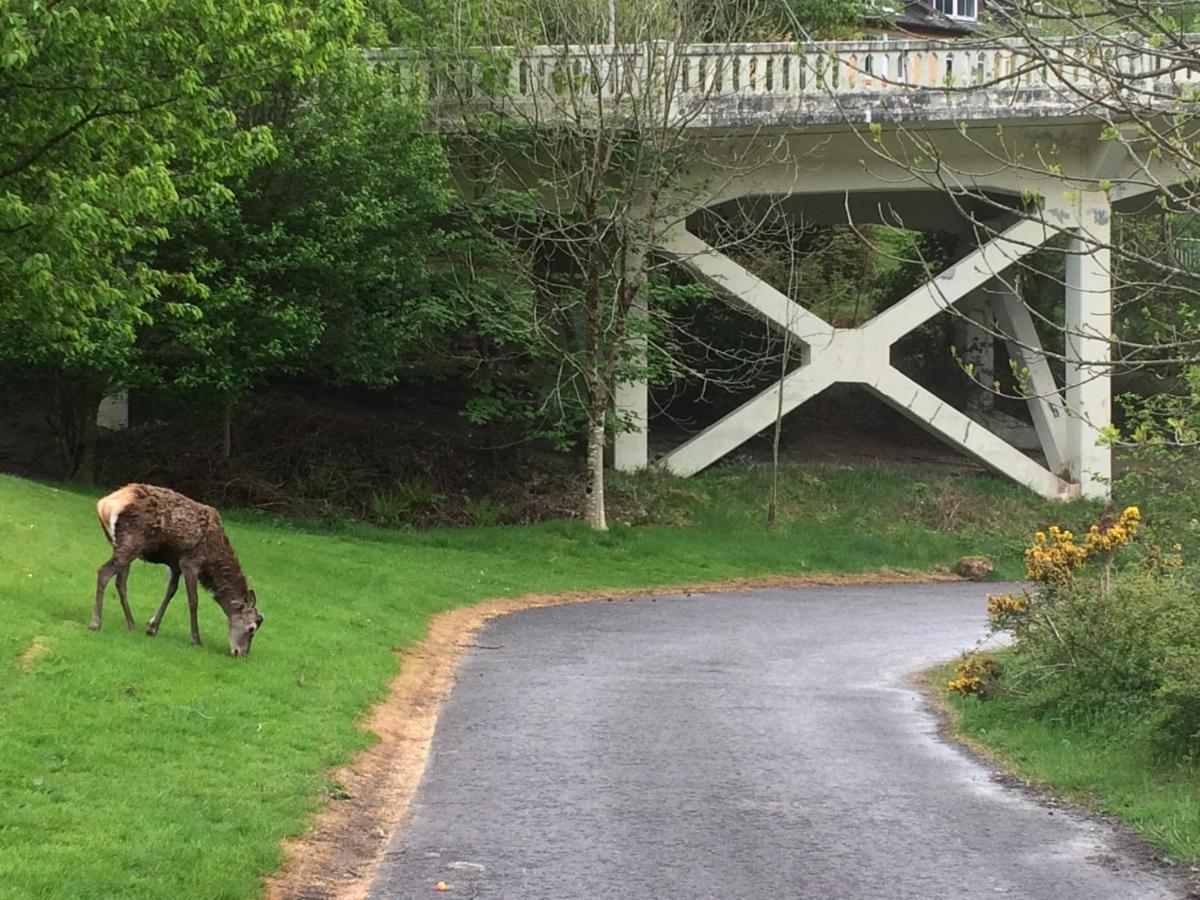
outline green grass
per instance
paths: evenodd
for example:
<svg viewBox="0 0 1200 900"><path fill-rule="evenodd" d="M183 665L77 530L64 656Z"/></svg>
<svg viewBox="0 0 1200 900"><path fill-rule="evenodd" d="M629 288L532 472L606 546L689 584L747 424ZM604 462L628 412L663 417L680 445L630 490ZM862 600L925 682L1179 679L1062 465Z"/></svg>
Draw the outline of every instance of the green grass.
<svg viewBox="0 0 1200 900"><path fill-rule="evenodd" d="M393 650L421 638L432 614L487 597L549 591L694 582L768 573L853 572L889 567L922 571L947 566L965 552L985 552L1001 558L1000 574L1016 575L1024 533L1056 512L1084 516L1085 508L1054 509L995 479L941 479L803 469L786 472L781 526L769 533L761 526L765 473L725 472L687 481L630 478L616 486L628 503L689 526L616 527L597 535L570 521L525 528L382 532L361 526L321 527L226 513L229 531L258 596L266 621L249 660L227 656L223 616L207 596L200 603L204 648L188 647L186 603L177 597L156 640L125 631L116 597L110 592L101 633L88 632L96 567L108 556L89 494L0 476L0 898L252 897L280 861L279 840L300 831L320 801L325 772L371 741L354 724L382 694L397 665ZM149 619L165 585L165 569L137 563L130 578L131 602L139 624ZM31 666L21 658L36 641L44 649Z"/></svg>
<svg viewBox="0 0 1200 900"><path fill-rule="evenodd" d="M936 671L930 678L952 710L952 731L1025 780L1090 809L1111 814L1133 828L1176 861L1187 862L1200 858L1200 766L1168 763L1156 757L1143 740L1136 739L1127 724L1115 719L1099 718L1083 724L1042 717L1015 698L1002 696L983 702L943 691L953 666Z"/></svg>

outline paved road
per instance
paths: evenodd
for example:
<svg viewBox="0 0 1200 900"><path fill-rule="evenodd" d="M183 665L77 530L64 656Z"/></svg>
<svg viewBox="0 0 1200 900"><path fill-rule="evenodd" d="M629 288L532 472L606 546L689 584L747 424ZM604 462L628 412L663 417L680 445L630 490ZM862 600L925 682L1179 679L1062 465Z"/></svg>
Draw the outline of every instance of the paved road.
<svg viewBox="0 0 1200 900"><path fill-rule="evenodd" d="M965 649L984 634L984 587L939 585L765 590L734 595L605 602L530 611L494 621L481 632L440 717L425 778L371 891L371 898L464 897L563 900L653 898L809 898L813 900L1019 898L1136 900L1185 896L1174 882L1130 857L1106 827L1045 808L993 782L985 769L936 737L936 723L904 681L906 674ZM439 879L452 885L450 894L433 894Z"/></svg>

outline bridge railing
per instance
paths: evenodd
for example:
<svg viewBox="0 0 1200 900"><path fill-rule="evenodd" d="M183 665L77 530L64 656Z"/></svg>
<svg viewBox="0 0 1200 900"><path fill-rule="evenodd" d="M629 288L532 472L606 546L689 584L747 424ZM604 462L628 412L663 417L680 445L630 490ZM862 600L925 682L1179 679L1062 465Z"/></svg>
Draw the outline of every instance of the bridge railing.
<svg viewBox="0 0 1200 900"><path fill-rule="evenodd" d="M1200 86L1200 66L1190 67L1171 54L1148 47L1110 45L1104 48L1066 41L1037 49L1009 40L991 42L973 41L955 42L911 41L865 41L814 43L753 43L680 45L662 41L633 45L581 45L504 48L470 53L449 61L429 62L400 50L378 51L375 57L402 60L420 77L434 100L499 99L537 103L565 103L585 97L635 97L652 87L659 95L682 101L701 98L798 97L879 92L1047 89L1086 96L1109 90L1136 90L1176 97L1182 84Z"/></svg>

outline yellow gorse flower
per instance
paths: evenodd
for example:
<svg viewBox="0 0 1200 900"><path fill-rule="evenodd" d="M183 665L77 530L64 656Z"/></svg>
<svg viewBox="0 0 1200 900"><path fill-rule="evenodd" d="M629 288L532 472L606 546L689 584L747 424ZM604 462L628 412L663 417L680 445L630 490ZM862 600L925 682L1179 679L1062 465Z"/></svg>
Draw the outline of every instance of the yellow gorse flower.
<svg viewBox="0 0 1200 900"><path fill-rule="evenodd" d="M957 665L955 671L956 677L947 682L947 688L964 696L972 695L979 696L984 694L989 684L995 680L998 674L998 667L994 659L988 656L974 654L967 657Z"/></svg>
<svg viewBox="0 0 1200 900"><path fill-rule="evenodd" d="M1025 551L1027 577L1034 581L1062 583L1070 579L1073 572L1083 566L1090 555L1120 550L1134 538L1140 525L1140 509L1131 505L1122 512L1116 523L1103 529L1098 525L1092 525L1082 543L1077 543L1072 532L1054 525L1048 529L1048 533L1039 531L1034 536L1034 544Z"/></svg>
<svg viewBox="0 0 1200 900"><path fill-rule="evenodd" d="M1137 507L1131 507L1124 510L1117 522L1106 529L1101 530L1099 526L1094 525L1089 529L1089 533L1085 541L1085 546L1089 553L1100 552L1111 552L1120 549L1128 544L1136 534L1140 523L1140 512Z"/></svg>
<svg viewBox="0 0 1200 900"><path fill-rule="evenodd" d="M987 602L987 611L990 616L1015 616L1023 614L1028 608L1028 599L1021 595L1006 595L989 595Z"/></svg>
<svg viewBox="0 0 1200 900"><path fill-rule="evenodd" d="M1049 534L1038 532L1035 536L1035 543L1025 551L1027 577L1038 582L1060 582L1069 579L1072 572L1083 565L1087 556L1086 548L1075 543L1073 532L1054 526L1049 527Z"/></svg>

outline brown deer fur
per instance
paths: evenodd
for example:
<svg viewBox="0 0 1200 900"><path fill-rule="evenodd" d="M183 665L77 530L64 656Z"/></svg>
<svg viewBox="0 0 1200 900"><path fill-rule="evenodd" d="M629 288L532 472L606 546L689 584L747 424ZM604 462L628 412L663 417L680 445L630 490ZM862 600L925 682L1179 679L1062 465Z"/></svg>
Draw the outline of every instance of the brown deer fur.
<svg viewBox="0 0 1200 900"><path fill-rule="evenodd" d="M127 600L126 587L130 565L137 558L169 567L170 573L166 596L147 628L147 635L155 636L182 574L188 598L191 642L199 645L197 583L209 589L228 618L230 650L234 656L246 655L263 618L256 610L256 597L249 587L216 510L168 489L144 484L129 484L98 501L97 515L114 552L110 560L98 569L92 630L100 629L103 600L107 584L114 577L128 629L136 628Z"/></svg>

